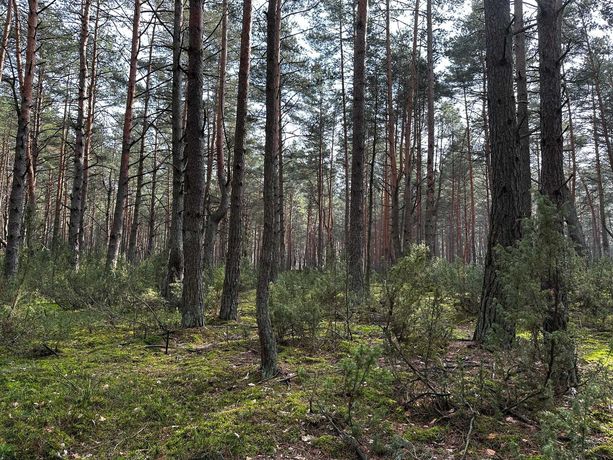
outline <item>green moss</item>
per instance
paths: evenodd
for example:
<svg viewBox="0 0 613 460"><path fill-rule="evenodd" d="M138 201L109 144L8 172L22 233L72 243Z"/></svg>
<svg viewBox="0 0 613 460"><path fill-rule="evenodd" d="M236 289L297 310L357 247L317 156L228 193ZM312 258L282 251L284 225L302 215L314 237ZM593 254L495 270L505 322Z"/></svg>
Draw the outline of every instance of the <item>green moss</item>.
<svg viewBox="0 0 613 460"><path fill-rule="evenodd" d="M424 443L428 443L440 441L444 438L446 431L444 427L439 426L425 427L421 427L415 426L404 432L403 438L410 442Z"/></svg>
<svg viewBox="0 0 613 460"><path fill-rule="evenodd" d="M613 444L602 444L591 449L587 454L587 458L597 460L613 459Z"/></svg>
<svg viewBox="0 0 613 460"><path fill-rule="evenodd" d="M313 439L312 444L323 452L332 456L336 458L345 451L346 447L342 441L336 437L329 434L325 434Z"/></svg>

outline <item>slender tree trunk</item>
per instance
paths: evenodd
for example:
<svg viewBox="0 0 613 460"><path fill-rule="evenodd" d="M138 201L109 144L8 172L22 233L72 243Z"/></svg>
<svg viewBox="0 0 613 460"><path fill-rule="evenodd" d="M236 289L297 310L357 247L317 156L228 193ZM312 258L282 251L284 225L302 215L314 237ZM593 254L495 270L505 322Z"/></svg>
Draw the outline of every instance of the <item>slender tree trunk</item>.
<svg viewBox="0 0 613 460"><path fill-rule="evenodd" d="M407 253L413 240L413 203L411 177L412 161L411 147L412 143L412 121L414 117L418 75L417 65L419 16L420 0L416 0L413 21L413 31L409 86L407 105L407 120L405 130L405 146L406 150L405 157L405 175L404 208L403 251ZM413 131L418 131L414 126ZM416 137L414 133L413 137Z"/></svg>
<svg viewBox="0 0 613 460"><path fill-rule="evenodd" d="M427 155L426 198L425 225L425 240L431 257L436 256L436 234L435 211L435 185L434 156L435 142L434 99L434 67L433 44L432 13L432 0L427 0L427 10L426 14L427 24L427 69L428 67L427 99L428 150Z"/></svg>
<svg viewBox="0 0 613 460"><path fill-rule="evenodd" d="M26 205L24 221L26 238L25 239L26 247L32 249L34 240L36 225L37 202L36 197L36 184L39 150L38 141L40 137L42 110L44 95L44 88L43 84L44 78L44 65L40 64L38 68L38 72L35 96L33 125L33 129L30 130L28 141L29 145L26 151L26 171L27 193Z"/></svg>
<svg viewBox="0 0 613 460"><path fill-rule="evenodd" d="M238 316L238 308L241 256L241 252L244 245L242 239L243 207L245 156L245 145L249 84L251 40L252 0L243 0L243 12L241 38L237 101L233 166L232 185L229 224L228 247L226 258L225 273L220 312L220 318L224 320L236 320Z"/></svg>
<svg viewBox="0 0 613 460"><path fill-rule="evenodd" d="M353 131L351 183L349 240L347 245L348 277L348 287L351 298L350 304L360 303L365 290L364 281L364 209L363 205L364 197L365 116L365 71L366 33L368 9L367 0L358 0L355 24L354 59L353 92Z"/></svg>
<svg viewBox="0 0 613 460"><path fill-rule="evenodd" d="M524 0L514 0L514 23L515 57L515 70L517 90L517 125L519 140L520 184L520 199L521 215L523 219L531 216L531 180L530 157L530 137L527 82L526 49L526 41L523 8Z"/></svg>
<svg viewBox="0 0 613 460"><path fill-rule="evenodd" d="M21 103L19 109L12 183L9 201L9 214L7 240L5 258L4 275L7 279L14 277L18 269L20 248L23 235L23 220L26 179L26 161L30 145L28 141L29 137L34 75L36 64L36 35L38 24L38 0L29 0L28 21L26 48L25 70L21 87ZM21 52L17 46L17 55Z"/></svg>
<svg viewBox="0 0 613 460"><path fill-rule="evenodd" d="M85 216L87 208L87 203L89 183L89 161L93 140L93 127L96 101L97 81L98 45L99 19L100 13L100 0L97 0L95 22L94 27L92 53L88 100L88 113L86 121L85 134L85 140L83 166L83 179L80 220L79 227L79 248L81 253L85 248Z"/></svg>
<svg viewBox="0 0 613 460"><path fill-rule="evenodd" d="M584 19L582 19L583 32L588 53L588 57L591 69L593 85L597 99L603 136L607 150L610 166L613 170L613 143L610 136L601 85L601 66L591 46L591 40Z"/></svg>
<svg viewBox="0 0 613 460"><path fill-rule="evenodd" d="M13 12L13 0L7 0L7 10L6 12L4 28L0 45L0 79L2 79L7 47L9 35L10 33L12 16Z"/></svg>
<svg viewBox="0 0 613 460"><path fill-rule="evenodd" d="M470 230L469 231L468 237L470 244L470 260L473 264L476 263L476 213L475 198L474 175L473 161L472 138L472 134L470 118L470 114L468 108L468 103L466 91L464 87L464 99L466 122L466 129L468 164L468 169L470 192L470 223L465 223Z"/></svg>
<svg viewBox="0 0 613 460"><path fill-rule="evenodd" d="M510 0L485 0L487 93L489 130L492 160L492 176L491 180L492 200L490 222L490 230L485 265L481 304L475 335L475 341L484 342L493 339L507 345L513 341L515 332L514 326L507 316L507 309L504 302L503 289L498 273L497 246L509 247L521 238L521 209L520 204L521 176L520 163L516 161L519 153L519 137L517 133L516 108L513 87L513 71L510 20Z"/></svg>
<svg viewBox="0 0 613 460"><path fill-rule="evenodd" d="M183 0L174 0L173 38L172 97L171 109L172 113L172 206L170 227L168 241L168 260L165 278L161 289L163 297L170 298L170 286L174 283L182 281L184 265L183 252L183 208L184 204L183 187L184 166L183 159L182 122L183 118L182 97L182 73L181 64L183 5Z"/></svg>
<svg viewBox="0 0 613 460"><path fill-rule="evenodd" d="M156 213L155 211L157 199L156 195L157 191L157 184L158 160L157 156L158 152L158 130L155 131L153 150L153 163L151 183L148 228L148 237L146 255L149 258L153 253L156 236L156 231L155 227L156 219Z"/></svg>
<svg viewBox="0 0 613 460"><path fill-rule="evenodd" d="M266 379L271 377L277 373L277 348L270 318L269 309L269 283L271 279L275 241L275 199L272 185L275 179L275 158L278 154L279 130L279 118L280 54L281 7L280 0L269 0L267 16L266 91L266 114L263 200L264 204L264 224L260 257L256 298L256 316L260 343L261 365L262 377Z"/></svg>
<svg viewBox="0 0 613 460"><path fill-rule="evenodd" d="M390 229L391 247L391 260L392 264L400 255L401 251L400 218L399 201L399 175L396 156L396 120L394 107L393 92L392 65L390 19L390 0L386 0L386 68L387 90L388 152L388 158L390 169L390 182L388 185L389 192L391 196L391 225Z"/></svg>
<svg viewBox="0 0 613 460"><path fill-rule="evenodd" d="M378 88L375 88L374 115L373 130L372 155L370 165L368 188L368 211L366 259L365 280L366 289L369 291L370 287L372 264L372 244L373 222L374 200L374 182L376 159L376 150L378 138L377 135L377 124L378 102Z"/></svg>
<svg viewBox="0 0 613 460"><path fill-rule="evenodd" d="M79 234L82 204L82 192L84 169L84 154L85 124L87 108L87 74L88 70L87 51L89 36L89 25L91 0L83 0L81 14L81 26L79 50L79 70L77 115L75 129L74 170L69 221L69 239L70 261L74 268L78 269L79 264L80 242Z"/></svg>
<svg viewBox="0 0 613 460"><path fill-rule="evenodd" d="M52 251L55 255L60 247L61 237L61 228L62 206L64 191L66 160L66 150L68 131L68 124L67 119L69 110L70 84L70 79L67 80L66 90L62 120L62 134L60 144L58 163L58 173L56 190L54 216L52 239Z"/></svg>
<svg viewBox="0 0 613 460"><path fill-rule="evenodd" d="M189 0L189 36L187 82L187 120L185 130L185 156L186 168L185 172L184 237L183 241L185 272L183 287L181 311L183 328L204 326L203 229L203 199L205 190L204 177L204 148L203 79L203 0Z"/></svg>
<svg viewBox="0 0 613 460"><path fill-rule="evenodd" d="M228 10L227 0L223 0L222 9L221 34L221 48L219 64L219 81L217 98L216 119L216 125L214 146L217 169L217 180L220 193L219 204L215 210L208 210L208 215L205 223L204 248L204 257L203 266L205 273L205 293L212 280L214 242L219 224L226 215L228 207L228 185L225 170L224 147L225 140L224 131L226 76L227 50L227 22ZM210 206L210 194L208 202Z"/></svg>
<svg viewBox="0 0 613 460"><path fill-rule="evenodd" d="M141 208L143 201L144 168L146 144L146 139L149 128L149 120L150 86L153 63L152 61L156 27L156 23L154 18L150 40L148 62L146 70L144 97L144 103L142 121L142 126L138 164L137 173L137 181L133 211L133 217L130 232L127 254L127 258L130 263L135 263L137 259L137 243L138 231L140 226Z"/></svg>
<svg viewBox="0 0 613 460"><path fill-rule="evenodd" d="M345 83L344 37L343 30L344 9L342 0L340 0L339 7L339 33L341 86L342 108L343 142L343 160L345 187L344 227L344 240L345 250L348 250L350 236L349 232L350 212L350 181L349 158L348 126L347 115L347 101Z"/></svg>
<svg viewBox="0 0 613 460"><path fill-rule="evenodd" d="M602 173L602 169L598 131L598 119L596 113L596 107L594 93L594 89L592 88L591 97L592 95L592 111L593 131L596 166L596 174L597 188L599 200L599 212L601 231L600 231L602 242L601 246L602 248L603 256L610 256L610 248L608 236L606 204L604 192Z"/></svg>
<svg viewBox="0 0 613 460"><path fill-rule="evenodd" d="M107 270L111 270L115 268L119 257L120 245L123 237L124 217L124 211L128 193L129 172L130 158L130 150L132 142L133 120L133 105L135 96L136 82L136 77L138 62L138 54L140 46L139 34L139 30L141 10L140 0L134 0L134 9L132 25L132 37L129 75L124 120L123 126L121 160L119 174L115 207L109 239L106 263Z"/></svg>

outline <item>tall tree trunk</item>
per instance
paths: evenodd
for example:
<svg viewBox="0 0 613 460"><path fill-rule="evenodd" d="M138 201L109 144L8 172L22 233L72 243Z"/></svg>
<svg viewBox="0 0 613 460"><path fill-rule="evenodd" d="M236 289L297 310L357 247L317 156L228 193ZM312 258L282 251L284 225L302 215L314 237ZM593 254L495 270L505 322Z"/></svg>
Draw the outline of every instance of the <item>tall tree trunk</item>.
<svg viewBox="0 0 613 460"><path fill-rule="evenodd" d="M203 201L205 189L204 176L205 159L203 142L204 137L203 88L203 0L189 0L189 36L187 82L187 120L185 128L185 186L183 247L184 251L184 277L181 310L183 327L202 327L204 323L203 234Z"/></svg>
<svg viewBox="0 0 613 460"><path fill-rule="evenodd" d="M11 27L11 23L13 11L13 0L7 0L7 10L6 12L4 28L0 44L0 80L3 75L4 63L6 55L7 45Z"/></svg>
<svg viewBox="0 0 613 460"><path fill-rule="evenodd" d="M557 209L559 214L554 223L558 232L563 233L563 221L569 199L569 193L565 181L563 163L563 144L561 86L561 28L563 8L560 0L539 0L537 17L540 81L540 109L542 162L541 185L541 192ZM566 331L568 323L567 289L557 264L555 268L545 275L542 281L543 287L549 294L549 303L543 326L546 337L550 365L548 378L559 388L567 388L574 385L577 379L574 344L570 338L551 337L551 335Z"/></svg>
<svg viewBox="0 0 613 460"><path fill-rule="evenodd" d="M130 156L130 150L132 142L133 120L133 105L135 96L136 82L136 77L138 62L138 54L140 46L140 37L139 30L141 10L140 0L134 0L134 9L132 25L132 38L130 58L130 64L125 111L123 127L121 158L117 190L115 207L108 245L106 264L107 271L114 269L117 263L123 234L124 220L124 211L128 195L128 191Z"/></svg>
<svg viewBox="0 0 613 460"><path fill-rule="evenodd" d="M224 129L227 56L227 25L228 9L227 0L223 0L222 7L221 36L221 49L219 63L219 79L217 99L216 118L216 125L214 146L217 170L217 180L220 193L219 204L214 210L208 209L207 218L205 222L204 249L204 257L203 266L205 273L205 293L212 280L214 242L219 224L226 215L228 207L228 185L225 170L224 147L225 142ZM210 206L210 193L209 195L208 205Z"/></svg>
<svg viewBox="0 0 613 460"><path fill-rule="evenodd" d="M607 150L610 166L613 170L613 143L610 136L607 120L603 95L601 85L601 64L597 61L597 57L592 48L591 39L586 26L585 19L582 18L582 26L588 53L588 58L591 70L593 82L593 86L597 99L603 136Z"/></svg>
<svg viewBox="0 0 613 460"><path fill-rule="evenodd" d="M239 69L234 151L232 185L229 224L228 249L226 257L225 273L220 310L220 318L224 320L236 320L238 316L238 305L240 276L241 254L244 242L242 240L242 226L245 155L245 146L249 83L251 42L252 0L243 0L243 11Z"/></svg>
<svg viewBox="0 0 613 460"><path fill-rule="evenodd" d="M44 64L38 66L38 72L35 96L34 110L33 127L30 131L28 140L29 146L26 150L27 154L26 159L26 174L27 190L26 205L24 221L26 238L25 239L26 247L32 249L35 235L37 206L36 195L36 183L39 149L38 141L40 137L42 111L44 96L44 88L43 84L44 78Z"/></svg>
<svg viewBox="0 0 613 460"><path fill-rule="evenodd" d="M602 248L603 256L610 256L610 248L608 236L606 204L605 200L602 173L602 168L598 132L598 119L596 113L596 107L593 87L591 92L592 102L592 111L593 131L596 166L596 174L597 188L599 200L599 213L601 230Z"/></svg>
<svg viewBox="0 0 613 460"><path fill-rule="evenodd" d="M93 44L92 49L92 58L89 87L88 102L88 112L85 129L85 140L83 166L83 179L80 220L79 229L79 248L82 253L85 248L85 216L87 208L87 204L89 180L89 161L93 140L93 128L97 91L97 76L98 52L98 38L100 10L100 0L97 0L94 30L92 40Z"/></svg>
<svg viewBox="0 0 613 460"><path fill-rule="evenodd" d="M531 181L530 158L530 137L527 82L526 49L526 40L523 9L524 0L514 0L514 22L515 56L515 70L517 90L517 125L519 141L520 183L520 196L521 218L531 217Z"/></svg>
<svg viewBox="0 0 613 460"><path fill-rule="evenodd" d="M269 285L271 277L275 242L275 197L272 185L275 179L275 160L279 152L279 117L280 51L281 21L281 5L280 0L269 0L266 33L266 137L264 148L264 228L262 238L256 298L256 316L260 341L260 353L262 377L269 378L277 373L277 346L272 328L268 306L269 294Z"/></svg>
<svg viewBox="0 0 613 460"><path fill-rule="evenodd" d="M368 9L367 0L358 0L357 13L355 20L353 95L353 134L351 180L350 215L349 242L347 242L348 280L348 287L351 298L349 303L354 304L360 302L365 290L364 281L364 210L363 206L364 196L365 118L365 71L366 33Z"/></svg>
<svg viewBox="0 0 613 460"><path fill-rule="evenodd" d="M407 118L405 130L405 174L404 207L403 250L406 254L413 240L413 212L414 210L413 203L411 178L412 162L412 155L411 150L412 140L412 121L414 117L415 107L415 101L417 90L417 66L419 14L420 0L416 0L413 21L412 53L411 56L410 73L407 106ZM418 131L414 126L413 131ZM413 137L416 137L414 133Z"/></svg>
<svg viewBox="0 0 613 460"><path fill-rule="evenodd" d="M343 142L343 161L345 189L344 224L344 240L345 250L348 250L350 236L349 232L350 212L350 181L349 158L348 126L347 115L347 100L345 84L345 68L343 22L344 16L343 0L339 1L339 41L341 90L342 110Z"/></svg>
<svg viewBox="0 0 613 460"><path fill-rule="evenodd" d="M367 229L366 252L365 283L365 288L370 291L370 287L372 264L372 243L374 200L374 185L376 158L376 151L378 138L377 133L378 94L378 88L376 85L374 93L375 97L374 106L373 136L372 147L372 155L370 165L368 188L368 218Z"/></svg>
<svg viewBox="0 0 613 460"><path fill-rule="evenodd" d="M510 27L510 0L485 0L487 90L489 131L490 136L492 173L491 183L492 197L490 226L479 315L474 339L482 343L490 339L496 339L507 345L513 341L515 332L514 326L507 316L507 309L504 302L503 289L498 273L497 246L509 247L521 238L521 209L520 205L521 175L520 164L517 160L519 153L519 138L517 134L516 108L513 87L512 34Z"/></svg>
<svg viewBox="0 0 613 460"><path fill-rule="evenodd" d="M77 115L75 127L75 145L73 162L74 170L70 209L69 226L69 238L70 262L77 270L79 265L80 241L79 234L81 217L83 176L84 172L84 155L85 123L87 107L87 74L88 70L87 53L91 0L83 0L81 14L81 25L79 51L79 70Z"/></svg>
<svg viewBox="0 0 613 460"><path fill-rule="evenodd" d="M261 367L262 377L266 379L271 377L277 373L277 348L270 318L269 309L269 283L271 279L275 241L275 199L272 185L275 179L275 158L278 154L279 130L279 117L280 55L280 47L281 9L280 0L269 0L267 16L266 91L266 114L263 200L264 204L264 225L260 255L258 279L256 297L256 316L260 343Z"/></svg>
<svg viewBox="0 0 613 460"><path fill-rule="evenodd" d="M155 132L153 150L153 163L151 183L149 209L148 232L148 239L147 243L146 256L150 257L153 253L156 236L156 231L155 227L156 219L156 213L155 211L157 199L156 195L157 191L157 184L158 160L157 156L158 152L158 132L156 129Z"/></svg>
<svg viewBox="0 0 613 460"><path fill-rule="evenodd" d="M61 232L62 220L61 222L65 179L66 163L66 151L68 132L68 121L70 90L70 77L67 81L62 121L62 134L60 142L60 146L58 162L58 173L56 190L54 216L52 239L52 251L55 255L60 247L61 237Z"/></svg>
<svg viewBox="0 0 613 460"><path fill-rule="evenodd" d="M249 82L251 26L252 5L251 0L243 0L243 20L242 24L237 105L233 170L228 245L226 260L224 283L221 301L220 318L226 320L237 320L239 286L240 278L241 252L243 246L241 226L242 222L245 155L246 124Z"/></svg>
<svg viewBox="0 0 613 460"><path fill-rule="evenodd" d="M168 238L168 259L166 273L161 291L164 297L169 298L171 285L183 279L184 260L183 255L183 209L184 203L183 186L184 166L183 159L182 122L183 118L182 97L182 71L181 67L183 0L174 0L173 32L172 95L171 109L172 113L172 207L170 227Z"/></svg>
<svg viewBox="0 0 613 460"><path fill-rule="evenodd" d="M388 189L391 196L391 225L390 229L391 245L391 260L392 264L400 255L401 251L400 219L399 200L399 176L396 155L396 120L394 108L392 68L390 9L390 0L386 0L386 68L387 90L388 152L388 158L390 169L390 182L388 185Z"/></svg>
<svg viewBox="0 0 613 460"><path fill-rule="evenodd" d="M19 109L12 183L9 201L9 217L4 272L6 278L13 278L18 270L20 248L23 234L23 220L26 179L26 160L30 146L28 141L29 137L34 75L36 64L36 35L38 24L38 0L29 0L28 21L26 48L25 71L23 75L21 89L21 103ZM19 46L16 54L20 53Z"/></svg>
<svg viewBox="0 0 613 460"><path fill-rule="evenodd" d="M142 125L137 173L137 182L134 203L132 225L131 223L127 254L127 258L130 263L135 263L137 259L137 243L138 231L140 226L141 208L143 201L144 168L146 144L146 139L149 128L149 120L150 86L153 63L152 61L156 27L157 24L154 17L153 22L150 40L148 62L146 70L144 97L144 103L142 121Z"/></svg>
<svg viewBox="0 0 613 460"><path fill-rule="evenodd" d="M427 166L426 179L426 200L425 223L425 241L431 257L436 256L435 190L434 152L435 146L435 142L434 101L434 67L433 44L432 13L432 0L426 0L427 10L426 14L427 24L427 66L428 70L427 87L427 114L428 136Z"/></svg>
<svg viewBox="0 0 613 460"><path fill-rule="evenodd" d="M474 175L473 159L472 140L472 134L470 118L470 114L468 108L468 104L466 88L464 87L463 93L464 97L464 101L466 121L466 131L468 163L468 169L470 192L470 223L466 223L467 227L469 227L468 239L470 244L470 260L472 263L476 263L476 213L475 198Z"/></svg>

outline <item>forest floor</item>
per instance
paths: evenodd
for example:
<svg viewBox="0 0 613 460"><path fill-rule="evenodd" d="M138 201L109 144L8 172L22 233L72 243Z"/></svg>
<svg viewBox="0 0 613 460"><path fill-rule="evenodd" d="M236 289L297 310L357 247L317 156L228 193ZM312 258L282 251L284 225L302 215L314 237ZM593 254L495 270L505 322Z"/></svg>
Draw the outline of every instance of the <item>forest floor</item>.
<svg viewBox="0 0 613 460"><path fill-rule="evenodd" d="M263 383L258 374L259 357L254 315L254 293L243 293L238 324L224 325L211 318L206 328L171 333L167 350L164 336L150 334L126 320L112 326L88 312L64 312L71 317L71 332L61 342L45 344L38 357L20 357L0 351L0 459L56 458L203 459L251 458L302 459L356 458L355 450L347 446L347 431L338 425L330 414L347 403L346 395L341 394L342 377L339 365L359 343L375 346L384 341L380 327L355 325L353 341L338 339L331 345L281 345L279 359L283 374ZM457 414L452 411L433 416L398 402L398 390L389 369L395 365L380 358L368 377L353 410L361 428L352 432L351 439L359 439L360 449L371 458L444 459L539 458L538 426L524 417L505 414ZM458 326L444 360L477 359L480 351L470 343L470 324ZM613 450L613 415L610 410L599 415L598 440L593 458L606 458ZM582 364L603 360L607 366L613 366L605 338L593 336L581 343Z"/></svg>

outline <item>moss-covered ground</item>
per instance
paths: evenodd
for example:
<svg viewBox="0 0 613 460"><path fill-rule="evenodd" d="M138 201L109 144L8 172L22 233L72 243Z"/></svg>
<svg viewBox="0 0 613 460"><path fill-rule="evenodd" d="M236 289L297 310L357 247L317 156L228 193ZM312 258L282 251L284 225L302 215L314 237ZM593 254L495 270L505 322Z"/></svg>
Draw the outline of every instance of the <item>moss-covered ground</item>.
<svg viewBox="0 0 613 460"><path fill-rule="evenodd" d="M87 312L62 312L62 324L70 323L72 329L54 343L44 344L51 349L37 357L18 355L6 349L0 352L0 459L59 458L129 459L334 458L355 458L355 453L342 438L328 414L334 412L346 415L347 395L343 393L343 378L339 365L360 343L375 347L382 342L380 327L355 325L352 341L340 339L331 344L282 344L279 357L283 375L269 381L259 380L253 292L243 294L240 322L224 325L210 318L206 328L171 333L166 353L164 336L144 332L127 321L111 325L102 318ZM368 377L355 408L356 423L352 435L359 439L370 458L539 458L538 427L507 414L479 414L469 417L449 411L432 417L401 404L392 366L381 359ZM613 458L613 418L609 410L598 414L600 443L593 447L592 458ZM613 365L604 336L589 336L580 350L585 360ZM455 331L452 351L465 357L473 351L463 341L469 327Z"/></svg>

